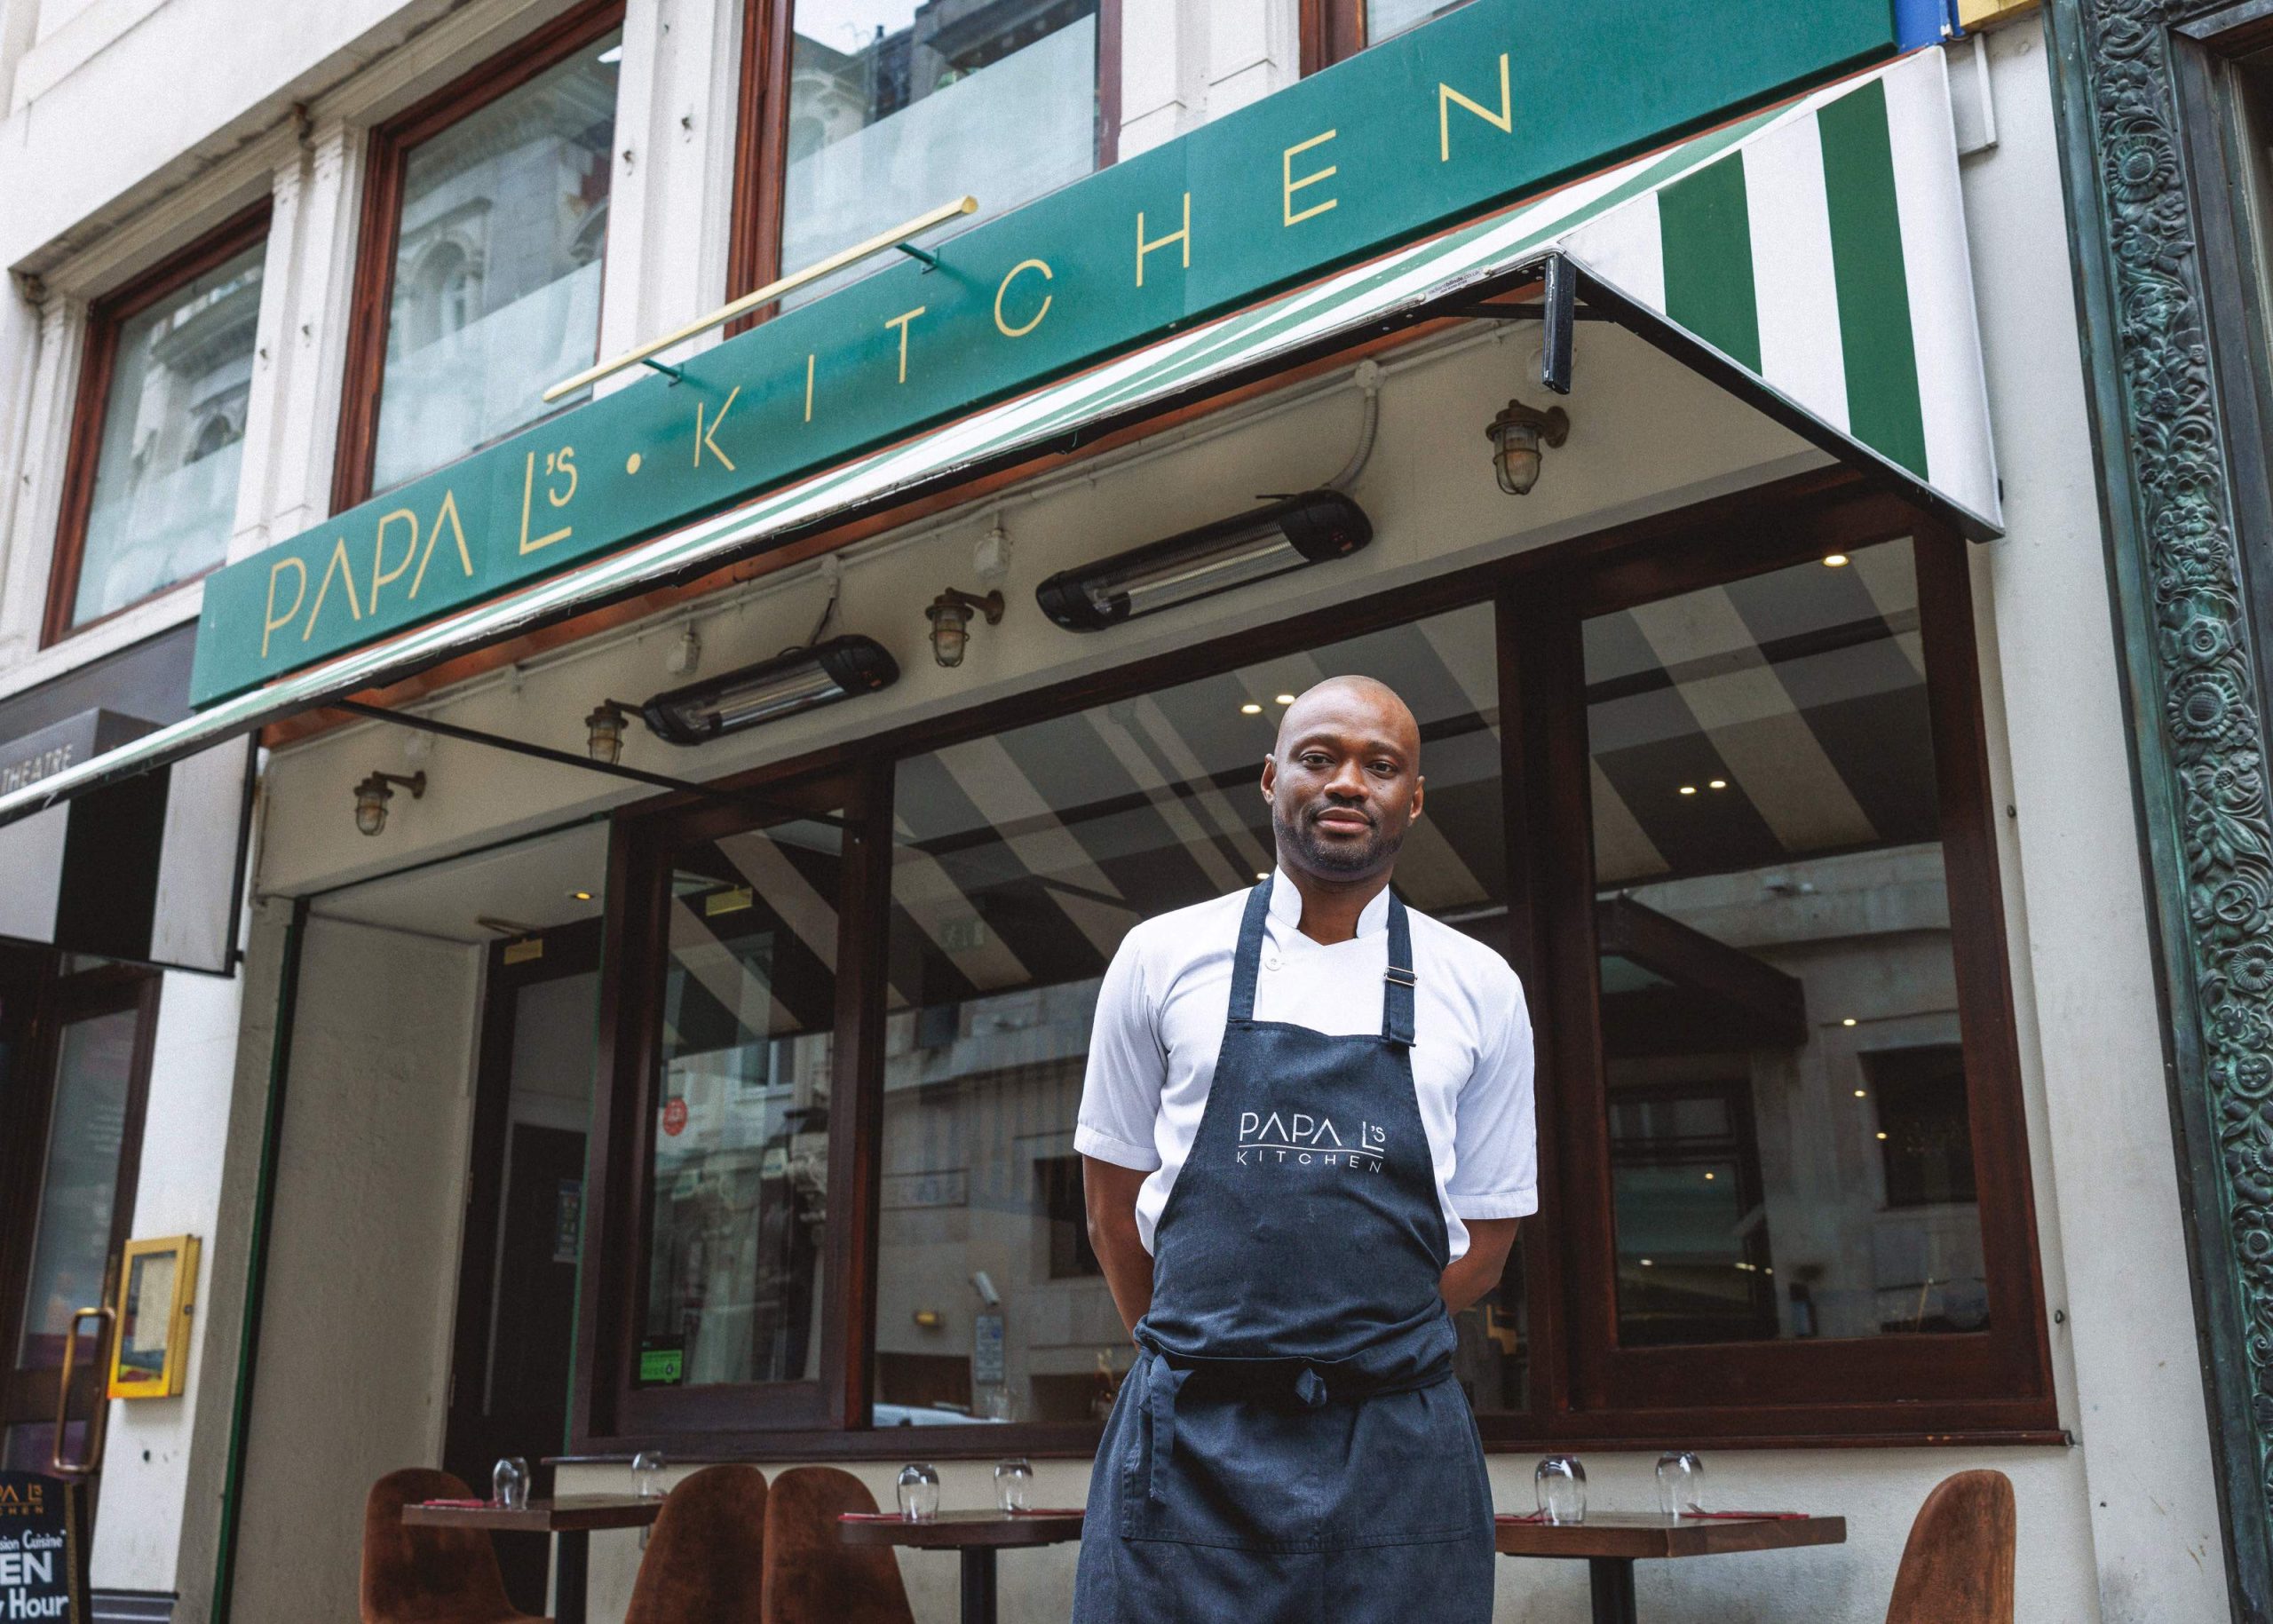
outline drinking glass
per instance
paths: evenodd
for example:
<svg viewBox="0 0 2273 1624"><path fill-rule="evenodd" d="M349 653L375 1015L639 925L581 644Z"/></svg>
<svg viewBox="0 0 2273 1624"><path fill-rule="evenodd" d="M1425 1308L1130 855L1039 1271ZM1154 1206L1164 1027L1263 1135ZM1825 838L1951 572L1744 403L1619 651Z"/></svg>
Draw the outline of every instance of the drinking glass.
<svg viewBox="0 0 2273 1624"><path fill-rule="evenodd" d="M940 1493L940 1477L935 1468L926 1463L911 1463L903 1468L899 1477L897 1489L899 1507L903 1518L911 1521L931 1520L938 1515Z"/></svg>
<svg viewBox="0 0 2273 1624"><path fill-rule="evenodd" d="M661 1451L643 1451L634 1454L631 1463L636 1497L643 1501L664 1499L665 1492L661 1480L666 1463L665 1456Z"/></svg>
<svg viewBox="0 0 2273 1624"><path fill-rule="evenodd" d="M1030 1509L1033 1470L1028 1461L1023 1457L1002 1460L994 1466L994 1474L998 1506L1005 1514Z"/></svg>
<svg viewBox="0 0 2273 1624"><path fill-rule="evenodd" d="M1586 1508L1586 1474L1582 1463L1574 1455L1558 1454L1541 1459L1534 1473L1539 1508L1551 1525L1582 1525Z"/></svg>
<svg viewBox="0 0 2273 1624"><path fill-rule="evenodd" d="M527 1461L519 1456L499 1459L493 1470L493 1503L506 1509L523 1509L527 1506L530 1475Z"/></svg>
<svg viewBox="0 0 2273 1624"><path fill-rule="evenodd" d="M1701 1491L1703 1470L1702 1460L1693 1452L1671 1450L1661 1456L1655 1468L1659 1509L1669 1519L1697 1516L1702 1512Z"/></svg>

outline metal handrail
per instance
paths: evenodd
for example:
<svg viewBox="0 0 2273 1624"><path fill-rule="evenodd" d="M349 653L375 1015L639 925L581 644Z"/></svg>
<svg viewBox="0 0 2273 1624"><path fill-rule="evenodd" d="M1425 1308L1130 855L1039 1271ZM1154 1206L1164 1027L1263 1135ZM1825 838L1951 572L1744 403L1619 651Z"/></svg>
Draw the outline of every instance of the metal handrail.
<svg viewBox="0 0 2273 1624"><path fill-rule="evenodd" d="M98 1398L90 1423L85 1454L74 1462L66 1456L70 1397L77 1359L80 1322L90 1318L103 1320L107 1330L96 1345L98 1376L107 1389L108 1338L115 1324L115 1311L109 1306L81 1307L73 1311L67 1330L58 1392L58 1406L50 1464L56 1474L70 1478L88 1478L99 1470L108 1409L107 1397Z"/></svg>
<svg viewBox="0 0 2273 1624"><path fill-rule="evenodd" d="M968 195L939 206L791 274L768 283L671 332L613 359L596 365L544 390L542 400L548 404L630 366L652 362L651 358L685 339L769 304L793 290L829 275L875 254L900 247L913 238L960 216L974 213L979 205L974 197ZM931 255L918 255L933 264Z"/></svg>

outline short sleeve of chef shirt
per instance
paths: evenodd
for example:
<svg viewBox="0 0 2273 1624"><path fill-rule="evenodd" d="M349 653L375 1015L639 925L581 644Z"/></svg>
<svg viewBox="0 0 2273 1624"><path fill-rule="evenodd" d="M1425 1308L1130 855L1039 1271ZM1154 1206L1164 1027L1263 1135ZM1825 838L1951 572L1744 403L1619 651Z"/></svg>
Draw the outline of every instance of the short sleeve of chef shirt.
<svg viewBox="0 0 2273 1624"><path fill-rule="evenodd" d="M1243 891L1150 919L1132 930L1113 956L1100 989L1075 1137L1079 1153L1148 1174L1136 1203L1139 1232L1146 1248L1203 1118L1228 1010L1232 963L1247 894ZM1521 982L1497 951L1410 908L1417 982L1413 1073L1453 1260L1467 1250L1466 1221L1519 1217L1537 1210L1532 1041ZM1258 979L1255 1017L1341 1035L1379 1031L1386 954L1386 892L1366 909L1355 940L1324 947L1299 933L1299 897L1282 873L1277 877Z"/></svg>

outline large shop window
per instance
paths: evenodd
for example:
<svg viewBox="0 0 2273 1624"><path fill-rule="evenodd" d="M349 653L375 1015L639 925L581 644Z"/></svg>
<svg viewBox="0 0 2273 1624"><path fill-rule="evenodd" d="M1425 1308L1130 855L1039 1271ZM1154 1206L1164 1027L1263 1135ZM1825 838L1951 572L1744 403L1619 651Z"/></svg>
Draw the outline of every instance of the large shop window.
<svg viewBox="0 0 2273 1624"><path fill-rule="evenodd" d="M1118 0L984 0L977 5L903 0L753 0L748 10L736 280L742 289L802 268L935 206L970 194L982 207L955 230L1005 212L1112 162L1117 127ZM808 299L877 267L872 263L799 290L789 302Z"/></svg>
<svg viewBox="0 0 2273 1624"><path fill-rule="evenodd" d="M375 133L335 497L337 510L405 482L522 428L547 412L542 391L596 360L622 43L621 4L575 13Z"/></svg>
<svg viewBox="0 0 2273 1624"><path fill-rule="evenodd" d="M234 524L262 285L268 212L265 204L91 310L44 627L49 642L167 589L194 579L223 564Z"/></svg>
<svg viewBox="0 0 2273 1624"><path fill-rule="evenodd" d="M1090 1419L1129 1364L1129 1343L1086 1239L1073 1134L1099 979L1123 935L1143 917L1249 886L1273 861L1270 820L1255 780L1285 697L1336 673L1371 673L1405 693L1422 725L1430 812L1406 845L1398 878L1410 903L1501 947L1506 923L1493 615L1478 606L906 759L895 773L889 1014L885 1039L875 1398L876 1423ZM1462 1374L1480 1407L1520 1404L1520 1304L1497 1298L1463 1316Z"/></svg>
<svg viewBox="0 0 2273 1624"><path fill-rule="evenodd" d="M1397 870L1406 900L1508 955L1525 977L1539 1042L1543 1203L1497 1289L1460 1319L1456 1369L1489 1441L2041 1436L2054 1425L1961 542L1907 534L1914 519L1889 501L1846 494L1778 547L1709 529L1488 572L1183 654L1153 669L929 728L836 780L769 779L771 807L627 815L615 839L629 907L618 954L603 1246L589 1256L586 1339L601 1374L578 1426L588 1444L797 1430L799 1449L891 1452L899 1428L922 1427L934 1453L1083 1446L1129 1364L1129 1344L1087 1240L1073 1129L1100 976L1139 919L1250 885L1271 864L1271 832L1255 780L1284 701L1330 673L1370 673L1403 693L1420 717L1429 799Z"/></svg>

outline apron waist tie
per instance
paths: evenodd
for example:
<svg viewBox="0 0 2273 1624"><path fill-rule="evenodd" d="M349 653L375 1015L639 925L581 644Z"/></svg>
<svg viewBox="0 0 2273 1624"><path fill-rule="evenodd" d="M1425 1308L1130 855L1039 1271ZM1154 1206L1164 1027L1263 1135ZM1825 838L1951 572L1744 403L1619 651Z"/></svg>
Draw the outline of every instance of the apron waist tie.
<svg viewBox="0 0 2273 1624"><path fill-rule="evenodd" d="M1298 1364L1290 1383L1284 1382L1287 1370L1297 1361L1265 1361L1259 1369L1250 1361L1192 1362L1175 1364L1157 1350L1147 1347L1152 1360L1146 1373L1145 1405L1152 1433L1146 1497L1156 1505L1168 1503L1163 1467L1174 1459L1176 1401L1189 1379L1200 1372L1258 1398L1288 1395L1304 1410L1319 1410L1337 1397L1353 1400L1419 1390L1449 1380L1453 1373L1448 1361L1406 1376L1382 1379L1345 1376L1338 1392L1330 1389L1327 1374L1314 1365Z"/></svg>

